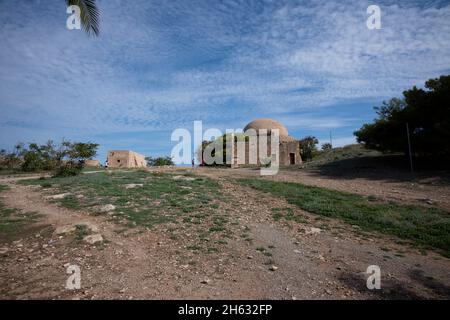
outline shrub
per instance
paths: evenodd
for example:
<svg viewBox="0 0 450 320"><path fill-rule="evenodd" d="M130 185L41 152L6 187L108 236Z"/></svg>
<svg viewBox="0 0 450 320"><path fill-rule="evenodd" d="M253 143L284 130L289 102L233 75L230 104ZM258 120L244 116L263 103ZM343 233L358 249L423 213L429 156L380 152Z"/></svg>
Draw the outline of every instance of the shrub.
<svg viewBox="0 0 450 320"><path fill-rule="evenodd" d="M79 174L83 166L85 160L90 159L95 156L97 152L98 144L90 143L84 143L64 141L58 146L53 143L50 139L46 144L42 145L31 143L27 147L22 143L17 144L14 148L14 152L8 154L5 150L0 150L0 169L5 169L17 171L20 170L25 172L48 171L55 171L55 175L60 176L69 176Z"/></svg>
<svg viewBox="0 0 450 320"><path fill-rule="evenodd" d="M82 172L83 166L82 162L76 165L77 166L62 165L58 167L54 174L54 177L65 177L76 176L78 175Z"/></svg>
<svg viewBox="0 0 450 320"><path fill-rule="evenodd" d="M318 150L317 149L318 139L313 136L308 136L300 140L300 150L302 159L306 161L311 160Z"/></svg>
<svg viewBox="0 0 450 320"><path fill-rule="evenodd" d="M174 163L171 157L167 156L165 157L156 157L158 158L147 157L145 158L147 162L147 166L170 166L174 165Z"/></svg>

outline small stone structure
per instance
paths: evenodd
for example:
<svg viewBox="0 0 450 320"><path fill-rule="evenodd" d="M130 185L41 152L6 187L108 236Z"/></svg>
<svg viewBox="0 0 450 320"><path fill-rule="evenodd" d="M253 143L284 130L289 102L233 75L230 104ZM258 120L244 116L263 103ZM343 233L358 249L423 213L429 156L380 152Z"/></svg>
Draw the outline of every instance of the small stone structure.
<svg viewBox="0 0 450 320"><path fill-rule="evenodd" d="M101 165L99 161L97 160L85 160L84 164L87 166L94 167L100 167Z"/></svg>
<svg viewBox="0 0 450 320"><path fill-rule="evenodd" d="M145 156L129 150L114 150L108 152L108 156L107 159L108 163L108 167L113 168L143 168L147 166L147 163L145 159Z"/></svg>

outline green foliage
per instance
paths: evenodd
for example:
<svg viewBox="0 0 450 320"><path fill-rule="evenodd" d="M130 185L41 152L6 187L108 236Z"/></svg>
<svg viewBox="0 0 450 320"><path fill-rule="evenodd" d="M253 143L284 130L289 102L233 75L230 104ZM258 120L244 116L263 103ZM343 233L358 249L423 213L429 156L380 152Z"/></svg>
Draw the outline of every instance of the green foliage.
<svg viewBox="0 0 450 320"><path fill-rule="evenodd" d="M79 175L82 171L83 167L82 163L64 163L57 167L57 168L54 174L54 177L66 177L75 176Z"/></svg>
<svg viewBox="0 0 450 320"><path fill-rule="evenodd" d="M14 146L14 148L13 152L9 153L8 154L6 150L2 149L0 155L0 169L2 170L6 170L13 171L20 170L21 168L22 159L24 151L24 145L23 143L19 143Z"/></svg>
<svg viewBox="0 0 450 320"><path fill-rule="evenodd" d="M406 124L409 123L409 128L413 153L420 156L450 157L450 74L436 79L430 79L425 84L425 89L419 89L415 87L403 93L404 99L392 99L376 109L378 117L373 123L363 125L359 130L354 133L357 138L358 142L363 142L368 148L387 152L408 152Z"/></svg>
<svg viewBox="0 0 450 320"><path fill-rule="evenodd" d="M157 158L147 157L145 158L147 162L147 166L173 166L174 164L174 163L171 157L167 156L165 157L155 157Z"/></svg>
<svg viewBox="0 0 450 320"><path fill-rule="evenodd" d="M8 154L4 149L0 153L0 169L7 170L12 172L17 171L29 172L48 171L55 171L57 176L67 176L79 174L83 166L85 160L90 159L96 155L98 144L63 141L59 146L54 144L50 139L46 144L40 145L33 143L29 143L27 148L22 142L18 144L14 147L14 151Z"/></svg>
<svg viewBox="0 0 450 320"><path fill-rule="evenodd" d="M92 158L96 155L97 151L97 149L99 145L94 143L86 143L74 142L76 143L65 142L67 147L65 155L68 157L69 161L83 162L84 161Z"/></svg>
<svg viewBox="0 0 450 320"><path fill-rule="evenodd" d="M321 149L324 151L331 150L332 148L332 147L331 143L324 143L323 145L322 143Z"/></svg>
<svg viewBox="0 0 450 320"><path fill-rule="evenodd" d="M318 150L317 149L318 139L312 136L308 136L300 140L300 149L301 156L304 161L311 160L315 154Z"/></svg>

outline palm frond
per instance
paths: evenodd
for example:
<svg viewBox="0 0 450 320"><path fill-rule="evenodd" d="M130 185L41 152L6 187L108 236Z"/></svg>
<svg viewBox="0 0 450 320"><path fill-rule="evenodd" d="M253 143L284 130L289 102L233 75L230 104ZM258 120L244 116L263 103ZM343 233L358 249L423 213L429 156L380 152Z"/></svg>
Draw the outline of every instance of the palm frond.
<svg viewBox="0 0 450 320"><path fill-rule="evenodd" d="M100 15L99 10L96 4L96 0L66 0L67 6L73 5L77 5L80 9L80 13L81 23L84 30L89 34L93 33L96 36L98 36L100 32Z"/></svg>

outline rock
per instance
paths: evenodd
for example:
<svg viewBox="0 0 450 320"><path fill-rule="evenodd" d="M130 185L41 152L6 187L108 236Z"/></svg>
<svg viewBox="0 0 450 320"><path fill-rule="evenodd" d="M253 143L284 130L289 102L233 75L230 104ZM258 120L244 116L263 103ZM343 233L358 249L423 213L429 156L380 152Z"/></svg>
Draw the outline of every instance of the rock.
<svg viewBox="0 0 450 320"><path fill-rule="evenodd" d="M61 193L63 194L59 194L46 197L46 199L56 200L61 199L62 199L67 196L71 194L69 193Z"/></svg>
<svg viewBox="0 0 450 320"><path fill-rule="evenodd" d="M204 279L200 282L203 284L210 284L211 282L211 280L207 278Z"/></svg>
<svg viewBox="0 0 450 320"><path fill-rule="evenodd" d="M111 204L106 204L108 205L105 205L101 207L100 207L99 211L100 209L100 212L109 212L115 210L116 208L115 206Z"/></svg>
<svg viewBox="0 0 450 320"><path fill-rule="evenodd" d="M303 253L299 250L294 250L294 253L301 254Z"/></svg>
<svg viewBox="0 0 450 320"><path fill-rule="evenodd" d="M126 184L125 187L125 189L133 189L138 187L142 187L145 185L143 184Z"/></svg>
<svg viewBox="0 0 450 320"><path fill-rule="evenodd" d="M278 267L277 267L273 265L269 268L269 270L274 271L278 270Z"/></svg>
<svg viewBox="0 0 450 320"><path fill-rule="evenodd" d="M328 295L332 295L332 292L330 290L326 289L325 291Z"/></svg>
<svg viewBox="0 0 450 320"><path fill-rule="evenodd" d="M321 233L322 230L319 228L311 227L310 229L305 232L305 234L310 235L310 234L313 235Z"/></svg>
<svg viewBox="0 0 450 320"><path fill-rule="evenodd" d="M93 244L104 241L103 240L103 238L101 234L92 234L94 235L89 235L83 238L84 241L90 244Z"/></svg>
<svg viewBox="0 0 450 320"><path fill-rule="evenodd" d="M248 257L247 255L247 259L251 260L252 258L253 260L253 256L249 255Z"/></svg>
<svg viewBox="0 0 450 320"><path fill-rule="evenodd" d="M78 223L78 225L84 226L90 230L90 231L94 233L98 232L98 227L95 225L89 222L81 222L83 223Z"/></svg>
<svg viewBox="0 0 450 320"><path fill-rule="evenodd" d="M59 227L55 230L55 234L60 235L68 234L76 231L76 226L84 226L90 230L92 232L97 232L98 230L97 226L94 225L89 222L81 222L74 225L68 225Z"/></svg>
<svg viewBox="0 0 450 320"><path fill-rule="evenodd" d="M3 248L0 248L0 255L2 255L8 253L9 249L5 247L1 247Z"/></svg>
<svg viewBox="0 0 450 320"><path fill-rule="evenodd" d="M196 179L192 177L189 177L181 175L176 175L178 176L174 176L173 179L175 180L179 180L192 181Z"/></svg>
<svg viewBox="0 0 450 320"><path fill-rule="evenodd" d="M66 234L73 232L77 229L76 228L74 225L70 225L66 226L58 227L55 231L55 232L57 235Z"/></svg>

